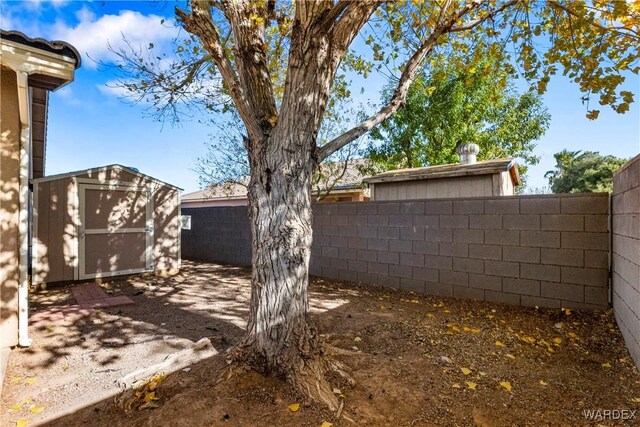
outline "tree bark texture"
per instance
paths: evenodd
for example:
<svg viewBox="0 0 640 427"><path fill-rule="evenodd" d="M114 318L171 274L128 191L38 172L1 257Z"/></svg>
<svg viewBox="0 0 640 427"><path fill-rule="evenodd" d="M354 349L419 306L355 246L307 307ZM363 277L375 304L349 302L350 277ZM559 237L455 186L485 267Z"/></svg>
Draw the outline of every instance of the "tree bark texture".
<svg viewBox="0 0 640 427"><path fill-rule="evenodd" d="M344 375L340 365L323 356L324 347L308 318L308 269L312 239L311 187L312 175L317 164L391 115L404 103L409 86L419 66L442 34L451 31L457 20L479 4L479 0L467 4L458 13L447 17L450 1L444 3L435 29L407 61L390 103L356 127L322 147L316 147L317 134L339 64L356 35L383 1L378 0L338 1L325 0L296 2L290 33L289 57L281 106L277 109L268 66L265 19L260 23L251 16L270 16L270 2L227 1L211 2L192 0L190 14L177 9L177 14L185 29L198 38L216 64L247 130L245 143L249 156L251 175L248 194L252 237L252 292L247 334L239 350L243 358L253 367L268 373L284 376L312 399L324 403L332 409L337 409L337 401L324 377L329 369ZM212 6L221 10L233 35L233 60L225 49L218 29L212 19Z"/></svg>

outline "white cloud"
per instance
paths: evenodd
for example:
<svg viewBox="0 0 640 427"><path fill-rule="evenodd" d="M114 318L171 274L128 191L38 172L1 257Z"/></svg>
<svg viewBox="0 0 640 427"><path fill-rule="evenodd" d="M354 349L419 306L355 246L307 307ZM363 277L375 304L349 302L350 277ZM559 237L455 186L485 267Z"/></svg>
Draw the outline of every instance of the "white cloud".
<svg viewBox="0 0 640 427"><path fill-rule="evenodd" d="M158 46L166 45L178 35L178 29L166 23L161 25L162 17L155 15L144 15L136 11L126 10L121 11L116 15L104 15L99 18L87 9L83 7L76 15L79 22L73 27L61 22L56 23L52 30L52 38L68 42L77 48L85 60L83 65L94 69L97 64L93 61L113 61L116 57L109 49L109 45L114 49L127 48L123 36L135 48L148 46L150 42Z"/></svg>
<svg viewBox="0 0 640 427"><path fill-rule="evenodd" d="M80 99L76 95L71 86L68 85L54 92L54 96L56 96L64 100L67 104L72 105L81 105L82 103Z"/></svg>
<svg viewBox="0 0 640 427"><path fill-rule="evenodd" d="M121 86L117 80L110 80L105 83L96 85L99 91L106 95L119 97L120 98L125 98L131 94L127 89Z"/></svg>
<svg viewBox="0 0 640 427"><path fill-rule="evenodd" d="M59 8L69 3L69 0L30 0L22 2L23 6L29 9L35 10L39 9L42 5L51 5L55 8Z"/></svg>

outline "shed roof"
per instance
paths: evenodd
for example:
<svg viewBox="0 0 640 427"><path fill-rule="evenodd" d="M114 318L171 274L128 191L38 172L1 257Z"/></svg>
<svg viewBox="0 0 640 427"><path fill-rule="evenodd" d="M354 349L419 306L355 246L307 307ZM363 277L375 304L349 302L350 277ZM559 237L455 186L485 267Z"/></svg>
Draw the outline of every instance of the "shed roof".
<svg viewBox="0 0 640 427"><path fill-rule="evenodd" d="M119 164L111 164L109 165L103 166L53 175L46 176L41 178L31 180L32 182L37 183L51 181L69 177L73 177L88 174L114 169L122 170L137 176L143 178L156 182L162 185L182 191L184 189L145 174L141 173L136 169L131 167L127 167Z"/></svg>
<svg viewBox="0 0 640 427"><path fill-rule="evenodd" d="M493 174L505 171L509 171L514 185L520 185L521 182L517 168L515 159L509 158L504 159L500 159L481 161L471 164L453 164L430 166L426 167L392 170L370 177L364 178L363 182L370 184L431 179L437 179L475 175Z"/></svg>

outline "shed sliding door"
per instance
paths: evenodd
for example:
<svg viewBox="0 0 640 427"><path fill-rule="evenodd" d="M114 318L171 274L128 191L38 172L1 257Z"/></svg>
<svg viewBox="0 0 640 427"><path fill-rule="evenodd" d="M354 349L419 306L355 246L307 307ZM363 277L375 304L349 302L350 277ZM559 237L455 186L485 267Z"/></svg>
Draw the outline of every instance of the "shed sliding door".
<svg viewBox="0 0 640 427"><path fill-rule="evenodd" d="M79 279L86 279L138 273L152 270L152 245L153 239L152 200L150 192L147 188L135 186L88 184L79 184L79 212L80 216L79 243Z"/></svg>

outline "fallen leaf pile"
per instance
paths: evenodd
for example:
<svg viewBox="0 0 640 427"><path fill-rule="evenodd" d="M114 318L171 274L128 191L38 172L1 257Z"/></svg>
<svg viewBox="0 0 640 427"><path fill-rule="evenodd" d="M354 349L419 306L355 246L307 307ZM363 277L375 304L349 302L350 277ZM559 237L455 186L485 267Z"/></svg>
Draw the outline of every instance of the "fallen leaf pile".
<svg viewBox="0 0 640 427"><path fill-rule="evenodd" d="M125 410L125 412L135 409L141 410L154 409L158 407L158 402L160 399L157 393L157 386L165 379L165 375L156 375L148 380L141 386L129 393L123 395L119 403L120 407Z"/></svg>

